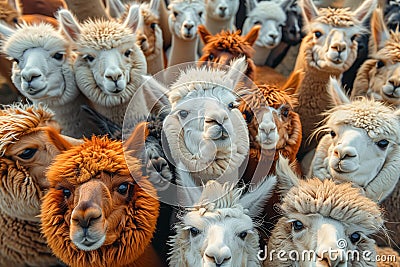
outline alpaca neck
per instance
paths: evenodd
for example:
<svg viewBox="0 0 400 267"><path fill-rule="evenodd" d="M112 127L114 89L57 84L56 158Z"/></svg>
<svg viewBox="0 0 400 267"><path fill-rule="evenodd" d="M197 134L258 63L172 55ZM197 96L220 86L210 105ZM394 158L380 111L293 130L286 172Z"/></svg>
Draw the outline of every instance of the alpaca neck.
<svg viewBox="0 0 400 267"><path fill-rule="evenodd" d="M253 58L254 63L257 65L261 66L265 65L266 62L269 55L272 49L255 45L253 47L255 51Z"/></svg>
<svg viewBox="0 0 400 267"><path fill-rule="evenodd" d="M153 75L163 70L165 65L164 58L164 53L163 51L159 51L159 53L157 53L150 55L147 58L146 56L147 68L147 73Z"/></svg>
<svg viewBox="0 0 400 267"><path fill-rule="evenodd" d="M205 25L208 31L212 33L214 35L218 33L222 30L228 30L232 31L235 30L234 21L234 16L227 20L217 20L209 16L206 16L205 23Z"/></svg>
<svg viewBox="0 0 400 267"><path fill-rule="evenodd" d="M183 63L188 62L192 62L198 60L197 52L198 42L199 38L197 36L195 39L191 40L184 40L180 38L179 38L175 35L173 35L172 40L172 45L168 62L168 66L172 66Z"/></svg>

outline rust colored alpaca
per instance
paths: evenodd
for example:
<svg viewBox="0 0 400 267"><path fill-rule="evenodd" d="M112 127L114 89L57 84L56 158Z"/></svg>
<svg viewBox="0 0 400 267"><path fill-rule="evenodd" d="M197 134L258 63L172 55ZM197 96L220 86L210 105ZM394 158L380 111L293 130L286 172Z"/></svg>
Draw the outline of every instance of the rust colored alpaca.
<svg viewBox="0 0 400 267"><path fill-rule="evenodd" d="M203 48L203 54L199 60L201 65L213 66L215 63L225 65L229 65L233 59L245 56L248 67L245 73L251 80L262 83L263 82L278 84L282 84L285 82L286 78L269 67L265 66L256 66L252 59L254 52L253 46L258 37L261 26L257 25L252 28L245 36L241 36L239 31L226 31L224 30L214 36L206 29L204 25L199 25L198 30L202 42L206 45Z"/></svg>
<svg viewBox="0 0 400 267"><path fill-rule="evenodd" d="M150 243L154 233L159 212L159 203L156 198L156 191L146 177L142 175L140 161L136 158L132 157L129 152L124 153L123 144L119 141L112 141L105 137L101 138L93 136L91 140L85 140L84 144L73 148L58 156L50 168L47 174L50 184L49 192L43 199L41 219L44 233L49 245L55 254L69 266L159 266L158 258ZM131 140L138 144L144 142L145 134L145 124L140 124L137 136L133 134Z"/></svg>

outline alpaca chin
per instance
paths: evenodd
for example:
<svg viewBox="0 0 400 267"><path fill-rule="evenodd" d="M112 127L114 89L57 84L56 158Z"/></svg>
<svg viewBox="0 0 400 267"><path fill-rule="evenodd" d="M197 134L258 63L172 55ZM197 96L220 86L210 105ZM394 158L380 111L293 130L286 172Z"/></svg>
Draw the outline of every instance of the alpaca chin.
<svg viewBox="0 0 400 267"><path fill-rule="evenodd" d="M88 242L85 237L84 240L80 242L79 242L72 240L75 245L81 250L86 251L91 251L96 250L102 246L103 245L106 238L106 237L104 234L101 238L101 239L94 243L91 243L90 246L88 246L83 243Z"/></svg>

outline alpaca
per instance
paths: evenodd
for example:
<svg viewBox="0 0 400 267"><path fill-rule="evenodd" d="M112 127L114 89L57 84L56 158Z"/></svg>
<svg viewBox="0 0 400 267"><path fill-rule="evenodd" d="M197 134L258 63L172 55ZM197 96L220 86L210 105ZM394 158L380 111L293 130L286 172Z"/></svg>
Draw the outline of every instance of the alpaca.
<svg viewBox="0 0 400 267"><path fill-rule="evenodd" d="M321 179L331 178L338 182L351 182L360 187L365 191L366 196L375 201L380 202L390 195L398 182L400 169L400 118L400 111L385 106L379 102L363 98L352 102L344 93L336 80L332 79L329 86L330 96L334 99L336 106L325 113L326 117L322 126L317 129L317 133L321 132L326 133L318 145L312 164L310 177L317 177Z"/></svg>
<svg viewBox="0 0 400 267"><path fill-rule="evenodd" d="M55 112L55 118L61 126L62 133L77 138L84 136L89 136L95 131L94 127L90 127L84 125L85 121L84 115L80 111L80 106L87 103L87 99L79 90L74 80L73 62L75 55L72 53L70 45L66 38L49 24L41 23L32 25L22 24L15 30L5 25L0 25L0 32L5 39L2 48L3 51L6 55L14 60L12 72L12 80L14 84L18 89L20 93L35 104L41 103L46 105Z"/></svg>
<svg viewBox="0 0 400 267"><path fill-rule="evenodd" d="M80 24L68 10L59 10L59 21L64 33L73 41L78 55L74 64L76 82L79 88L88 99L94 109L118 125L122 125L128 105L132 98L132 108L128 111L139 115L146 116L158 99L151 90L144 90L138 89L145 80L146 68L145 56L136 43L136 37L134 33L136 29L139 10L138 5L132 5L124 22L120 23L113 20L88 20ZM151 106L146 105L151 102Z"/></svg>
<svg viewBox="0 0 400 267"><path fill-rule="evenodd" d="M356 10L325 8L317 9L311 0L302 0L300 3L303 13L305 21L305 27L308 33L303 39L301 44L294 71L301 69L306 73L302 83L296 92L298 96L299 104L295 109L301 118L303 138L298 157L302 159L304 155L315 148L317 144L317 140L309 138L316 125L322 118L321 113L329 107L330 101L326 96L326 87L330 76L338 77L353 64L357 56L357 45L356 38L358 34L364 30L362 23L375 8L376 4L376 0L367 0Z"/></svg>
<svg viewBox="0 0 400 267"><path fill-rule="evenodd" d="M84 21L90 18L92 19L101 18L105 19L109 18L109 14L107 14L107 11L103 0L93 0L89 1L75 0L64 0L66 3L68 8L76 17L79 21Z"/></svg>
<svg viewBox="0 0 400 267"><path fill-rule="evenodd" d="M163 130L170 153L170 162L181 162L197 184L217 178L234 180L238 181L240 177L239 168L244 161L248 152L249 146L248 130L242 114L237 108L238 97L235 88L243 78L243 72L247 67L244 57L233 62L229 70L212 69L207 67L193 67L182 71L178 79L170 88L168 95L171 105L170 114L164 119Z"/></svg>
<svg viewBox="0 0 400 267"><path fill-rule="evenodd" d="M156 191L146 177L141 175L141 165L138 159L123 152L123 146L121 142L93 136L91 139L86 139L82 145L74 147L57 156L46 174L50 184L49 192L44 196L40 215L43 232L53 253L69 266L160 266L159 259L150 244L156 225L159 206ZM142 136L134 136L133 140L138 139L144 141ZM137 148L127 144L127 149L133 150Z"/></svg>
<svg viewBox="0 0 400 267"><path fill-rule="evenodd" d="M278 160L277 172L278 184L284 196L280 207L282 215L274 229L268 243L268 252L281 250L292 254L281 257L276 254L267 254L263 266L363 266L376 266L375 261L369 261L364 257L356 257L348 253L353 251L362 255L367 250L370 254L371 260L375 260L375 242L369 236L378 232L383 227L383 220L381 210L377 204L365 196L356 188L352 187L351 183L336 184L332 179L321 180L317 178L312 178L304 180L297 176L291 169L287 160L282 157Z"/></svg>
<svg viewBox="0 0 400 267"><path fill-rule="evenodd" d="M194 187L187 188L187 194L196 196L196 203L191 207L187 207L180 216L180 220L175 227L176 234L170 240L171 249L170 254L170 266L181 267L232 266L241 266L254 267L261 266L261 261L256 257L259 250L259 237L256 225L255 218L260 214L261 208L275 185L276 180L273 176L266 179L253 191L243 194L243 188L235 188L229 183L221 184L216 181L207 181L201 193L201 189Z"/></svg>
<svg viewBox="0 0 400 267"><path fill-rule="evenodd" d="M395 31L400 25L400 14L399 16L400 8L400 1L398 0L397 0L388 1L388 2L386 6L384 14L385 16L385 22L390 30L391 30Z"/></svg>
<svg viewBox="0 0 400 267"><path fill-rule="evenodd" d="M58 259L53 255L42 234L39 219L41 200L50 185L45 178L45 171L55 156L70 147L72 142L77 145L80 141L60 135L58 123L54 120L54 113L46 108L40 106L24 105L20 103L2 107L0 111L0 173L1 177L0 196L0 233L5 242L0 242L0 266L55 266L59 264Z"/></svg>
<svg viewBox="0 0 400 267"><path fill-rule="evenodd" d="M191 62L197 60L198 43L197 26L204 23L205 6L203 1L195 0L173 0L168 7L171 11L168 22L170 31L172 35L171 47L169 52L168 63L168 67L187 62Z"/></svg>
<svg viewBox="0 0 400 267"><path fill-rule="evenodd" d="M373 45L377 51L373 53L372 58L365 61L361 67L357 75L351 97L355 98L359 96L365 96L374 98L396 107L400 107L400 91L398 90L400 85L399 75L400 67L400 47L398 44L400 40L400 33L398 29L395 31L389 32L382 17L382 11L379 9L374 12L372 17L371 26Z"/></svg>
<svg viewBox="0 0 400 267"><path fill-rule="evenodd" d="M259 83L267 82L275 84L284 84L286 78L272 69L266 66L256 66L252 60L254 53L253 46L258 37L261 26L257 25L252 28L245 36L241 36L239 31L233 32L227 31L223 31L213 36L203 25L199 25L198 30L201 39L205 45L203 48L203 53L199 61L199 66L210 66L214 67L228 65L236 58L245 56L248 68L247 66L245 73L249 79Z"/></svg>
<svg viewBox="0 0 400 267"><path fill-rule="evenodd" d="M206 0L206 6L205 27L214 35L224 30L235 31L235 22L236 14L238 10L239 6L239 0Z"/></svg>
<svg viewBox="0 0 400 267"><path fill-rule="evenodd" d="M255 53L253 60L256 65L265 65L267 59L271 49L275 47L280 43L282 36L282 28L286 21L286 15L285 11L291 2L293 0L283 0L282 2L270 1L265 1L257 2L257 0L246 0L247 8L247 17L243 25L243 34L247 34L254 25L261 25L262 27L260 31L259 37L254 45Z"/></svg>

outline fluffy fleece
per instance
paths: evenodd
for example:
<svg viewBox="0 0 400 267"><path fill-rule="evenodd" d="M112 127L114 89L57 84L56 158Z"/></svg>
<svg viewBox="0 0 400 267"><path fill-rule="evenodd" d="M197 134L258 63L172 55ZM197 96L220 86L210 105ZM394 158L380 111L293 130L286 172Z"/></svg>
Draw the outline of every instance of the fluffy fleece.
<svg viewBox="0 0 400 267"><path fill-rule="evenodd" d="M50 189L43 199L41 217L43 232L54 253L69 266L157 266L157 257L152 250L150 243L154 233L159 212L159 203L157 199L155 190L149 181L141 173L141 165L139 160L124 153L122 143L118 141L111 141L106 138L93 137L80 146L75 147L58 156L46 174L50 183ZM104 243L97 249L85 251L80 249L71 241L73 212L77 209L75 200L79 195L79 188L90 183L103 183L105 187L102 197L101 206L103 223L107 224ZM129 190L122 196L116 191L121 183L128 183ZM72 193L67 198L63 193L66 188ZM125 201L120 201L123 196Z"/></svg>

